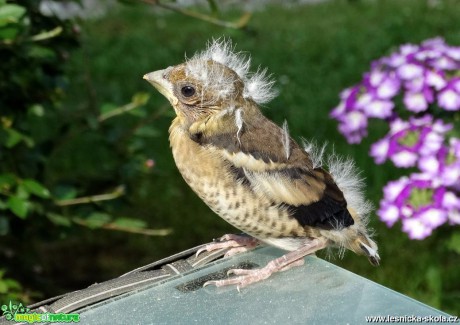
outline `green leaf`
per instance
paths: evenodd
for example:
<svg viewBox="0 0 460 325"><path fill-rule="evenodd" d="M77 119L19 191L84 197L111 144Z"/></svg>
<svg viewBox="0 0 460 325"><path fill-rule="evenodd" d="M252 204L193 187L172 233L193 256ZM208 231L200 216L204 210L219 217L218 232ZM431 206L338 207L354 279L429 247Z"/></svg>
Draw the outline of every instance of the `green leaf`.
<svg viewBox="0 0 460 325"><path fill-rule="evenodd" d="M135 117L142 118L146 117L148 114L147 109L146 111L145 107L141 107L134 109L127 112L128 114Z"/></svg>
<svg viewBox="0 0 460 325"><path fill-rule="evenodd" d="M27 215L29 206L28 201L16 196L11 196L8 200L8 205L10 209L14 214L23 219L25 219Z"/></svg>
<svg viewBox="0 0 460 325"><path fill-rule="evenodd" d="M19 32L19 27L17 26L12 25L10 26L0 27L0 39L3 40L4 43L10 43L15 39Z"/></svg>
<svg viewBox="0 0 460 325"><path fill-rule="evenodd" d="M67 217L58 214L52 213L47 213L46 215L49 220L53 223L60 226L70 227L72 223Z"/></svg>
<svg viewBox="0 0 460 325"><path fill-rule="evenodd" d="M28 114L30 114L39 117L43 117L45 114L45 110L43 106L38 104L36 104L29 107ZM53 53L54 55L54 52Z"/></svg>
<svg viewBox="0 0 460 325"><path fill-rule="evenodd" d="M71 186L65 185L59 185L53 189L53 194L56 199L61 200L66 200L75 198L77 196L78 192L76 188Z"/></svg>
<svg viewBox="0 0 460 325"><path fill-rule="evenodd" d="M143 126L137 129L134 134L137 136L146 137L156 137L162 134L154 127L150 125L145 125L147 126Z"/></svg>
<svg viewBox="0 0 460 325"><path fill-rule="evenodd" d="M8 287L4 280L0 280L0 294L4 294L8 291Z"/></svg>
<svg viewBox="0 0 460 325"><path fill-rule="evenodd" d="M9 128L5 130L7 133L7 138L5 142L5 146L8 148L12 148L18 144L23 138L22 134L19 132L11 128Z"/></svg>
<svg viewBox="0 0 460 325"><path fill-rule="evenodd" d="M150 97L151 96L147 93L141 92L137 93L132 97L132 103L137 106L141 106L146 104L148 101Z"/></svg>
<svg viewBox="0 0 460 325"><path fill-rule="evenodd" d="M16 191L16 196L22 199L26 199L25 200L29 198L30 194L27 188L21 183L17 186Z"/></svg>
<svg viewBox="0 0 460 325"><path fill-rule="evenodd" d="M23 180L22 185L31 193L39 197L44 198L48 198L50 197L50 193L48 189L38 182L32 179L27 179Z"/></svg>
<svg viewBox="0 0 460 325"><path fill-rule="evenodd" d="M110 222L112 218L111 216L105 213L95 212L93 213L92 213L85 219L85 223L88 227L93 229L102 227L104 225Z"/></svg>
<svg viewBox="0 0 460 325"><path fill-rule="evenodd" d="M458 254L460 254L460 232L457 232L453 234L452 235L448 241L447 245L448 249L457 253Z"/></svg>
<svg viewBox="0 0 460 325"><path fill-rule="evenodd" d="M6 285L8 286L10 292L13 289L21 289L21 285L15 280L8 278L3 280Z"/></svg>
<svg viewBox="0 0 460 325"><path fill-rule="evenodd" d="M29 57L33 58L42 59L49 59L51 60L56 58L56 55L54 51L49 48L41 46L35 45L37 46L32 46L29 50ZM40 105L33 105L36 106L40 107Z"/></svg>
<svg viewBox="0 0 460 325"><path fill-rule="evenodd" d="M114 110L118 108L119 107L111 103L106 103L101 106L100 111L101 114L105 114Z"/></svg>
<svg viewBox="0 0 460 325"><path fill-rule="evenodd" d="M0 190L5 190L7 191L11 189L16 183L16 177L14 174L10 173L6 173L4 174L0 174Z"/></svg>
<svg viewBox="0 0 460 325"><path fill-rule="evenodd" d="M0 27L6 25L10 23L15 23L25 14L26 10L24 7L18 5L12 4L8 4L0 6Z"/></svg>

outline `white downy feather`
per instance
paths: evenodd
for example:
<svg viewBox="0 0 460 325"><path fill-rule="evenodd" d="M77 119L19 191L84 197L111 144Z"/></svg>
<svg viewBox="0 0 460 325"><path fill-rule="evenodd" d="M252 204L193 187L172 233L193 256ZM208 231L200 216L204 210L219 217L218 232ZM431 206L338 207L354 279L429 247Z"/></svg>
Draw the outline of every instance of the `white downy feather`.
<svg viewBox="0 0 460 325"><path fill-rule="evenodd" d="M244 124L243 116L243 112L241 108L237 108L235 112L235 123L237 127L237 138L239 143L241 144L240 138L240 134L243 128L243 122Z"/></svg>
<svg viewBox="0 0 460 325"><path fill-rule="evenodd" d="M319 146L316 143L303 140L304 149L310 156L312 160L314 168L320 167L325 167L329 171L340 190L342 191L349 206L353 208L361 217L364 223L366 222L367 216L372 210L372 204L365 199L364 192L364 178L360 177L360 173L357 169L354 161L350 158L344 158L334 153L333 153L326 158L326 166L323 166L325 151L327 144Z"/></svg>
<svg viewBox="0 0 460 325"><path fill-rule="evenodd" d="M291 153L290 142L289 130L287 121L285 120L283 124L283 132L282 141L285 153L286 159L289 159Z"/></svg>
<svg viewBox="0 0 460 325"><path fill-rule="evenodd" d="M217 98L224 98L234 91L234 84L236 80L227 74L224 74L222 68L217 65L209 65L209 60L219 63L233 70L244 83L243 97L247 99L251 99L260 104L266 103L273 99L277 93L273 88L274 82L267 73L267 69L259 69L254 73L249 72L251 60L249 56L241 52L236 52L231 41L224 38L214 39L208 43L206 50L196 54L191 58L186 60L186 72L201 82L204 88L211 88L216 94Z"/></svg>

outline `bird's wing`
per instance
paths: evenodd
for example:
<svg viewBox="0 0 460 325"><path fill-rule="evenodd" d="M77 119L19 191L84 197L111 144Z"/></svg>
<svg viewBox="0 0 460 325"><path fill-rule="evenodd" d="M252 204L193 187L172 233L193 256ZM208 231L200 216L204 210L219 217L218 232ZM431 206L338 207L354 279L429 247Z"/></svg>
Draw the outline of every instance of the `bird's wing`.
<svg viewBox="0 0 460 325"><path fill-rule="evenodd" d="M293 140L289 136L286 131L262 116L261 118L249 124L245 122L244 126L239 132L225 133L202 139L203 145L207 145L220 153L222 157L229 162L236 178L250 186L255 193L266 197L275 205L284 206L291 211L291 215L298 220L301 225L327 229L339 229L352 225L354 221L347 209L347 204L342 192L337 186L329 173L321 168L314 168L311 160L307 153Z"/></svg>

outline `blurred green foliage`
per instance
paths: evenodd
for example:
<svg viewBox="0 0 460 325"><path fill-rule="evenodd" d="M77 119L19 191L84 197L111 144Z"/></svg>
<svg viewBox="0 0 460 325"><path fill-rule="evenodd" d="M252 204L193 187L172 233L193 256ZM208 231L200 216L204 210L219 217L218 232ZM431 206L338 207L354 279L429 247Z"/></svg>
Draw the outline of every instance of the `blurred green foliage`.
<svg viewBox="0 0 460 325"><path fill-rule="evenodd" d="M151 166L146 164L153 151L145 147L145 140L156 135L155 130L143 126L149 117L145 107L149 97L146 93L137 93L124 105L119 106L108 103L95 107L90 105L82 109L72 109L63 103L70 76L66 74L65 67L71 54L79 45L79 27L73 22L45 16L39 12L40 1L23 1L19 4L1 0L0 5L0 156L0 237L3 262L0 269L0 301L5 302L10 299L22 299L25 303L34 298L34 294L17 295L25 278L28 286L40 272L33 272L34 266L40 259L35 242L52 241L75 231L75 225L85 226L91 229L100 228L153 235L165 235L169 233L169 229L148 229L146 221L117 214L118 205L129 204L121 200L113 200L122 196L129 181L150 172ZM17 277L20 282L7 277L9 274ZM124 119L118 118L123 113Z"/></svg>
<svg viewBox="0 0 460 325"><path fill-rule="evenodd" d="M37 131L19 127L19 120L14 119L11 127L23 136L11 149L2 147L0 173L4 173L4 162L18 151L29 154L5 166L13 166L38 159L35 169L22 168L26 173L13 172L16 176L9 191L20 198L18 188L27 179L34 180L51 194L47 197L39 197L29 189L27 217L24 221L4 203L0 221L10 234L0 238L0 257L24 287L43 292L45 296L75 289L116 276L133 268L236 230L221 220L198 199L181 178L173 162L167 139L167 131L173 115L166 100L141 78L145 73L183 62L185 53L190 56L213 37L227 36L233 39L237 49L251 53L254 67L267 66L277 81L280 96L264 108L265 114L279 124L287 118L293 138L304 137L334 143L335 152L355 158L368 184L367 195L376 205L382 195L382 187L388 180L399 177L401 171L389 165L376 166L368 154L369 145L385 133L388 126L376 120L370 127L372 133L361 146L351 146L337 133L337 124L328 117L331 108L338 104L338 94L342 89L359 81L371 62L404 43L415 43L440 35L453 45L460 45L460 0L433 1L417 0L345 1L337 0L308 6L284 7L267 7L254 13L248 26L241 30L227 29L181 15L146 10L145 5L121 6L102 19L84 21L81 27L81 47L68 52L68 63L52 63L55 69L66 67L61 87L68 95L50 108L44 101L34 102L24 109L22 123L33 117L29 125ZM372 268L364 258L350 254L334 262L352 271L452 314L459 314L460 282L459 272L458 235L453 227L443 227L425 241L412 241L396 226L390 229L373 217L370 225L376 229L382 260L380 268ZM149 237L119 232L101 231L98 227L105 224L113 216L133 216L158 228L174 228L174 233L168 237ZM115 200L60 206L55 202L116 193L122 184L127 194ZM151 93L151 99L133 110L127 109L145 95L132 99L138 91ZM241 13L230 10L224 14L231 20L238 19ZM67 266L59 262L71 253L73 262ZM28 112L38 104L43 115ZM67 227L68 222L87 225L83 228ZM42 214L36 212L37 202L46 207ZM42 28L48 32L66 22ZM1 200L8 202L10 196L0 193ZM55 223L63 226L51 228L47 226ZM29 148L28 139L34 140Z"/></svg>

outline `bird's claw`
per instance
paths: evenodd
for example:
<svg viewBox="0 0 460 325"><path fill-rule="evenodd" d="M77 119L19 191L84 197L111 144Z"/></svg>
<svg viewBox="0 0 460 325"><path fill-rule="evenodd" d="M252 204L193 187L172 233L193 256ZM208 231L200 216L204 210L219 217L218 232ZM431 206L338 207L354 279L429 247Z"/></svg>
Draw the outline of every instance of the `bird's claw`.
<svg viewBox="0 0 460 325"><path fill-rule="evenodd" d="M209 250L207 248L208 245L207 245L203 247L199 249L198 249L195 255L195 257L197 257L202 253Z"/></svg>
<svg viewBox="0 0 460 325"><path fill-rule="evenodd" d="M216 280L211 280L213 281L208 281L203 284L203 288L210 285L214 285L217 286L216 282L219 282Z"/></svg>
<svg viewBox="0 0 460 325"><path fill-rule="evenodd" d="M232 285L237 285L237 290L240 291L240 289L245 287L251 284L258 282L267 278L274 272L270 269L266 268L260 269L232 269L227 272L227 275L237 275L236 277L220 280L216 280L208 281L203 284L203 288L209 285L213 285L217 287Z"/></svg>
<svg viewBox="0 0 460 325"><path fill-rule="evenodd" d="M318 240L314 240L300 249L286 254L269 262L265 267L258 269L231 269L227 271L227 276L231 275L235 275L237 276L221 280L215 280L206 282L203 286L214 285L217 287L232 285L237 285L237 289L239 292L241 288L268 278L274 273L286 270L293 267L299 266L304 264L304 256L313 253L326 243Z"/></svg>

